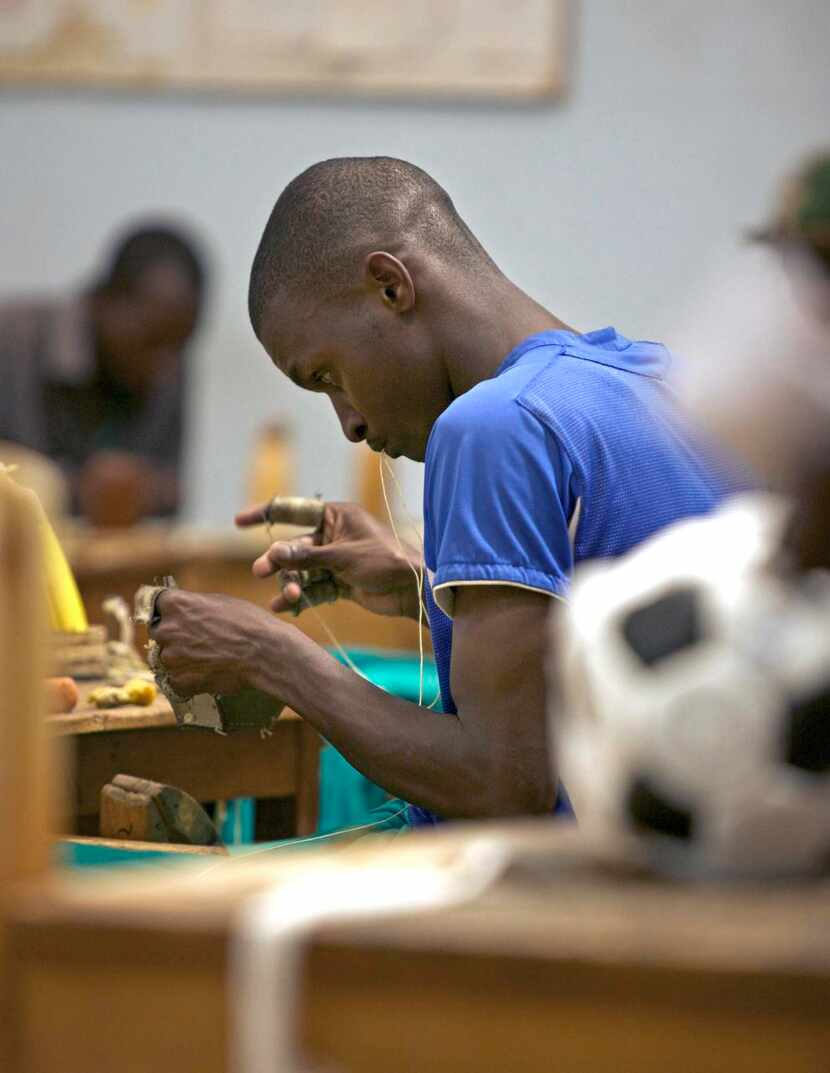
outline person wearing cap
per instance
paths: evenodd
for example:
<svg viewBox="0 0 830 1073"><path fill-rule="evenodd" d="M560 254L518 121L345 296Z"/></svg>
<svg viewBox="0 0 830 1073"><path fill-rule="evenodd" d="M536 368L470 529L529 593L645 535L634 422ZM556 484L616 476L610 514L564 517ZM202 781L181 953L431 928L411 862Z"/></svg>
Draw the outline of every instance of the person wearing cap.
<svg viewBox="0 0 830 1073"><path fill-rule="evenodd" d="M809 365L797 362L791 374L797 379L801 376L801 394L809 397L809 405L795 404L786 417L788 424L801 426L812 442L794 460L787 486L795 505L785 545L796 569L830 568L830 398L830 150L811 155L796 173L783 182L773 223L755 236L771 245L780 252L800 309L805 312L803 331L811 337L806 351L812 359ZM780 353L777 359L785 366L788 359Z"/></svg>
<svg viewBox="0 0 830 1073"><path fill-rule="evenodd" d="M205 288L205 267L195 242L176 227L149 222L131 228L115 240L103 270L78 293L65 297L6 301L0 308L0 441L10 441L48 457L59 465L69 484L73 510L102 525L125 525L145 515L167 516L178 510L187 348L197 325Z"/></svg>

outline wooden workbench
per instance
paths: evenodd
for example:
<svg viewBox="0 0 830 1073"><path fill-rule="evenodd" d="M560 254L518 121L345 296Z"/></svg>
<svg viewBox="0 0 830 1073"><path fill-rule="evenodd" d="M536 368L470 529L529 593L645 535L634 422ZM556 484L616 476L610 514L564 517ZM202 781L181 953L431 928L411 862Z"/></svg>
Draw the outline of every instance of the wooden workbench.
<svg viewBox="0 0 830 1073"><path fill-rule="evenodd" d="M258 730L241 730L222 736L210 730L178 726L168 700L161 694L151 706L98 710L88 704L85 697L98 683L81 683L81 702L72 714L48 716L48 726L57 734L71 739L75 752L74 772L69 793L69 808L72 815L71 830L76 833L96 833L100 791L116 774L123 773L178 786L203 803L238 797L278 798L291 797L296 799L296 834L307 835L316 829L319 781L319 734L291 710L286 709L274 725L271 737L261 736Z"/></svg>
<svg viewBox="0 0 830 1073"><path fill-rule="evenodd" d="M334 851L358 863L413 852L420 844L442 854L482 831L510 840L515 863L491 890L467 906L316 928L303 960L298 1033L313 1068L361 1073L818 1073L828 1068L830 1045L830 883L721 887L678 885L602 871L584 856L577 832L544 820L520 825L463 825L368 846L364 842ZM276 863L224 862L181 876L88 882L57 880L15 903L9 930L20 1073L90 1073L117 1068L122 1073L225 1073L230 1012L239 996L231 991L226 972L234 917L246 898L267 886L281 870L308 867L315 855L307 850Z"/></svg>

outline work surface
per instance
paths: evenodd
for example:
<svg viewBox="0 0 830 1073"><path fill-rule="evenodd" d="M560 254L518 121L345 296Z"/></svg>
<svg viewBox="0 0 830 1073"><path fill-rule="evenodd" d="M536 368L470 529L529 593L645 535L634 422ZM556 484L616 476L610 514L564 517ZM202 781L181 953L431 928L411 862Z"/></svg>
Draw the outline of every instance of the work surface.
<svg viewBox="0 0 830 1073"><path fill-rule="evenodd" d="M239 797L273 798L290 796L296 799L296 834L310 834L316 826L319 779L318 770L320 739L316 732L290 709L285 709L268 737L255 730L240 730L224 736L209 730L178 726L169 702L161 693L151 706L97 710L87 702L88 693L100 683L81 683L81 701L74 712L48 717L48 725L59 735L74 739L74 775L70 792L71 828L74 833L95 834L101 788L120 772L180 787L202 803Z"/></svg>
<svg viewBox="0 0 830 1073"><path fill-rule="evenodd" d="M305 1051L320 1068L367 1073L506 1073L720 1073L817 1073L828 1068L830 1038L830 882L730 888L684 886L604 871L585 858L576 832L543 821L517 825L471 825L337 850L344 862L393 861L405 853L453 854L464 841L481 834L507 840L514 862L492 889L465 906L315 927L303 958L298 1030ZM125 883L61 882L18 905L11 931L25 1073L77 1073L118 1067L120 1073L217 1073L225 1069L230 1017L236 1000L226 977L233 922L245 899L287 872L313 865L316 854L293 853L279 863L229 862L176 877L141 876ZM81 1030L95 1020L95 1033Z"/></svg>

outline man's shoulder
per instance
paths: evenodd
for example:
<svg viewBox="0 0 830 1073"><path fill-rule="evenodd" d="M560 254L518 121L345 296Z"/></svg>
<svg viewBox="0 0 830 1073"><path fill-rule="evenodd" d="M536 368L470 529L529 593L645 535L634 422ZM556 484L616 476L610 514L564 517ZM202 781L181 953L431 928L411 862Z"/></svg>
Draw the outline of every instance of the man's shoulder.
<svg viewBox="0 0 830 1073"><path fill-rule="evenodd" d="M437 443L456 443L470 436L487 439L518 433L527 423L528 415L521 405L523 386L517 383L514 378L504 374L481 382L462 395L458 396L438 418L434 427L431 440Z"/></svg>

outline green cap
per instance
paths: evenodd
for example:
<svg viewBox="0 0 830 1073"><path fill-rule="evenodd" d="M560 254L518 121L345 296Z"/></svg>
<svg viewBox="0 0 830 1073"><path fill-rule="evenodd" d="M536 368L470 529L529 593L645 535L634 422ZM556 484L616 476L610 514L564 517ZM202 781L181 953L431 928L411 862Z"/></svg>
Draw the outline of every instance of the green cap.
<svg viewBox="0 0 830 1073"><path fill-rule="evenodd" d="M822 152L811 157L796 173L785 180L781 187L772 223L768 226L754 233L752 237L763 241L780 242L804 242L822 257L830 257L830 152Z"/></svg>

